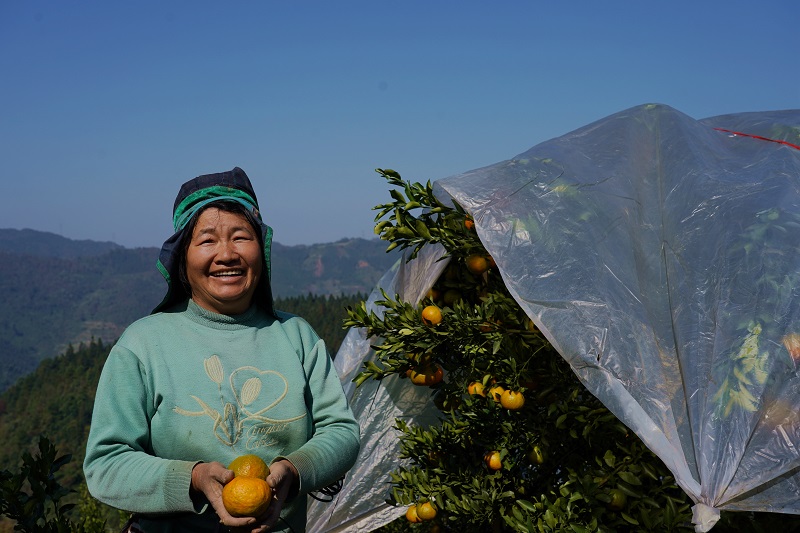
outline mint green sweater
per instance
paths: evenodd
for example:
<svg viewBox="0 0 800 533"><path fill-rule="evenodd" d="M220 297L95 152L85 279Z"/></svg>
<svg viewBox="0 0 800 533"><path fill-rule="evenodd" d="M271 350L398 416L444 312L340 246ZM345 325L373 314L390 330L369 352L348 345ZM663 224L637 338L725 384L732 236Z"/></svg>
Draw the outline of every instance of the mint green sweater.
<svg viewBox="0 0 800 533"><path fill-rule="evenodd" d="M305 531L306 493L333 483L353 465L359 449L359 430L325 346L305 320L279 311L277 320L254 306L245 314L233 317L208 312L190 301L176 309L143 318L130 326L109 353L98 385L84 468L90 494L111 506L141 514L140 525L147 533L216 531L219 520L208 502L194 502L190 497L191 470L197 462L218 461L225 465L240 454L255 453L269 463L283 457L292 462L300 474L300 495L287 504L274 531Z"/></svg>

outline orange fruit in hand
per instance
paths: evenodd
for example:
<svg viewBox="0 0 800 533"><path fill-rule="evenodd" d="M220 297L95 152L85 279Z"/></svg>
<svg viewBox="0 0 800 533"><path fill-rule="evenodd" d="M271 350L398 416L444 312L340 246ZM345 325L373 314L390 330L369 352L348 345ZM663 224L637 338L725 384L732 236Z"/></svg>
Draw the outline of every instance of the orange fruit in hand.
<svg viewBox="0 0 800 533"><path fill-rule="evenodd" d="M244 477L235 477L222 488L222 500L225 508L233 517L259 517L265 513L272 499L272 490L265 480L260 478L243 476Z"/></svg>
<svg viewBox="0 0 800 533"><path fill-rule="evenodd" d="M236 457L227 468L233 471L236 477L254 477L264 479L268 477L270 470L265 461L258 456L253 454L249 454Z"/></svg>
<svg viewBox="0 0 800 533"><path fill-rule="evenodd" d="M501 470L502 464L499 451L488 451L484 456L484 462L489 469L493 471Z"/></svg>
<svg viewBox="0 0 800 533"><path fill-rule="evenodd" d="M421 313L423 322L428 325L437 325L442 322L442 315L441 311L436 305L431 305L424 308Z"/></svg>
<svg viewBox="0 0 800 533"><path fill-rule="evenodd" d="M417 507L414 503L406 510L406 518L409 522L414 523L419 523L423 520L418 516L417 511Z"/></svg>
<svg viewBox="0 0 800 533"><path fill-rule="evenodd" d="M422 503L418 503L416 506L416 511L417 515L422 521L426 521L431 520L436 516L437 512L436 508L429 502Z"/></svg>
<svg viewBox="0 0 800 533"><path fill-rule="evenodd" d="M514 411L521 409L524 406L525 400L523 393L518 391L510 390L505 390L500 397L500 402L503 407L509 410Z"/></svg>

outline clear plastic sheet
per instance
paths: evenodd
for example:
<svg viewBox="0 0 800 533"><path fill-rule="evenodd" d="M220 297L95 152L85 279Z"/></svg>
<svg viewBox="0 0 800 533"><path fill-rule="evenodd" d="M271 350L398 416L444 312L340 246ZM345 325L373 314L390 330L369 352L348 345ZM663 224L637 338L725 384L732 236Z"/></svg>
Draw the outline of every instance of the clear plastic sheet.
<svg viewBox="0 0 800 533"><path fill-rule="evenodd" d="M696 531L709 531L722 509L800 513L800 298L800 149L800 111L734 114L697 121L667 106L649 105L629 109L537 146L510 160L435 182L439 197L453 196L474 217L479 236L494 259L511 293L592 392L669 466L678 483L693 500ZM400 402L380 414L390 420L362 419L378 426L362 425L364 442L384 437L390 460L381 464L375 454L363 457L373 491L381 492L393 467L392 431L384 432L398 411L415 418ZM418 301L437 276L422 280L413 276L417 261L405 265L410 283L395 275L393 292L405 286L408 301ZM346 385L369 352L353 350L347 342L336 357ZM358 395L391 396L388 383ZM370 499L363 484L355 495L342 491L341 498ZM363 521L365 529L345 529L341 531L368 531L383 523Z"/></svg>
<svg viewBox="0 0 800 533"><path fill-rule="evenodd" d="M405 419L420 426L438 421L438 410L432 405L430 388L410 385L409 381L390 376L379 382L368 380L358 388L351 382L361 370L365 361L377 359L371 345L378 343L378 339L368 339L363 329L351 329L347 334L335 358L335 365L352 409L359 422L361 433L361 449L355 465L345 478L342 489L332 502L309 501L307 533L365 532L374 530L404 514L406 509L385 504L391 490L389 473L400 465L398 432L394 428L396 418ZM407 264L405 255L379 282L366 301L367 308L382 317L384 309L374 304L383 298L381 288L392 298L397 295L404 301L419 303L447 265L448 260L441 260L445 250L437 245L424 248L416 259Z"/></svg>

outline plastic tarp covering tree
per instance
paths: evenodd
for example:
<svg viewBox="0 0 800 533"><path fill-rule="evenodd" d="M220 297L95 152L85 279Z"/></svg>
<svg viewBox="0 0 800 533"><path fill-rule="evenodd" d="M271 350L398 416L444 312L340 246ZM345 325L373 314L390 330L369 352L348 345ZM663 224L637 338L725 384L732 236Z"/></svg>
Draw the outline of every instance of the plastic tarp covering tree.
<svg viewBox="0 0 800 533"><path fill-rule="evenodd" d="M589 389L667 465L684 491L693 499L696 531L709 531L723 509L800 513L800 213L800 110L733 114L698 121L664 105L646 105L623 111L558 138L542 143L515 158L435 182L439 197L452 197L473 216L480 239L495 261L512 295ZM370 531L403 513L385 505L389 471L398 465L393 418L433 416L411 386L398 381L367 383L356 391L349 382L372 353L359 331L351 331L335 361L361 423L365 449L335 502L312 505L310 531ZM437 277L435 250L387 274L381 285L417 303Z"/></svg>

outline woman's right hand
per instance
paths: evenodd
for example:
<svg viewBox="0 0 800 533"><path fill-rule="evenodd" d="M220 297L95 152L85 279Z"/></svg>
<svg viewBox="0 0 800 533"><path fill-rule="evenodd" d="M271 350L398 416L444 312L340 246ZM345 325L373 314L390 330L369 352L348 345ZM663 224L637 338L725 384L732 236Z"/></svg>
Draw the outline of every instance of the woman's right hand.
<svg viewBox="0 0 800 533"><path fill-rule="evenodd" d="M222 524L229 527L242 527L253 526L257 519L249 517L239 518L231 516L225 508L222 499L222 490L225 484L234 478L234 473L219 462L211 462L207 463L198 463L192 470L191 490L195 493L202 493L213 507L219 517Z"/></svg>

